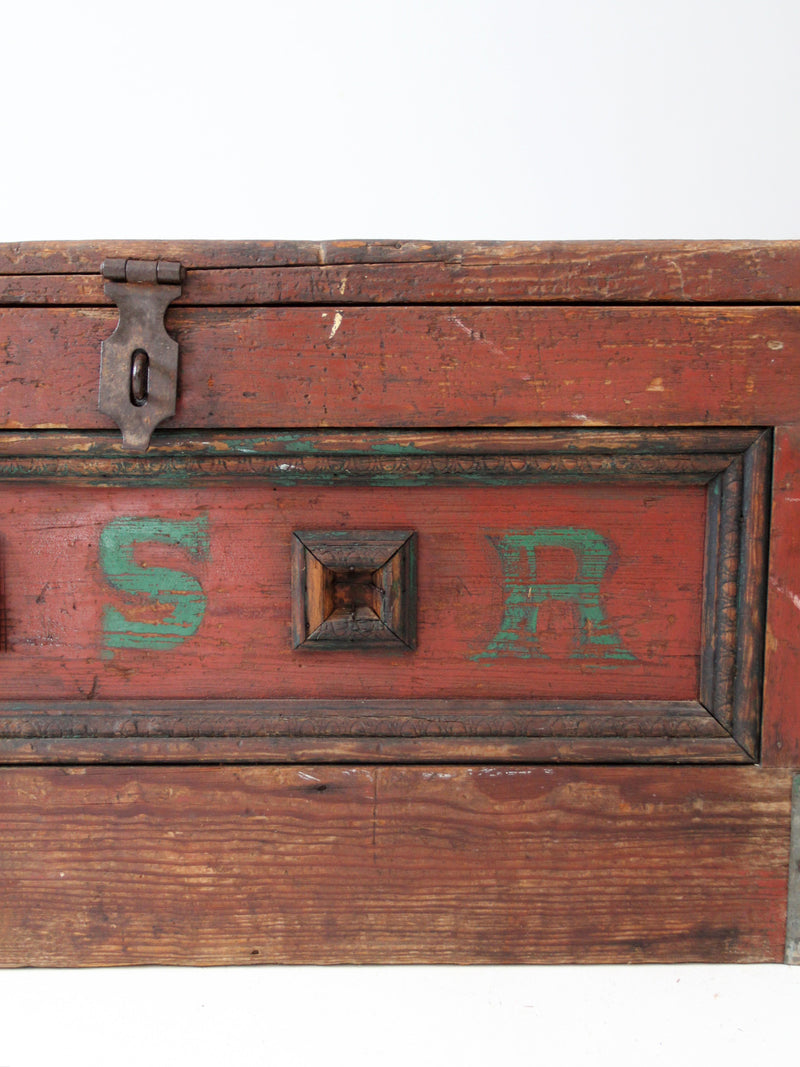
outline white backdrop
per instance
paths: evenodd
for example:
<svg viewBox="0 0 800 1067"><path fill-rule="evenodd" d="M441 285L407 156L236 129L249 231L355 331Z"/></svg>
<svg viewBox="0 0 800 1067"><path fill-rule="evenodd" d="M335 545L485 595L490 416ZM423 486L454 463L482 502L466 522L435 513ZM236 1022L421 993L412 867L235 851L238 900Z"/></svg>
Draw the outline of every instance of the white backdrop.
<svg viewBox="0 0 800 1067"><path fill-rule="evenodd" d="M800 237L797 179L800 6L793 0L605 0L310 0L218 3L129 0L125 1L4 4L0 69L3 165L0 169L0 240L107 237L450 238Z"/></svg>
<svg viewBox="0 0 800 1067"><path fill-rule="evenodd" d="M800 5L794 0L678 0L668 5L629 0L402 0L297 0L293 3L86 2L14 4L5 3L0 24L0 241L120 237L333 239L338 238L800 238ZM251 1063L364 1064L536 1062L642 1064L746 1063L797 1054L790 1040L800 1009L800 968L625 968L146 969L114 971L0 973L0 1067Z"/></svg>

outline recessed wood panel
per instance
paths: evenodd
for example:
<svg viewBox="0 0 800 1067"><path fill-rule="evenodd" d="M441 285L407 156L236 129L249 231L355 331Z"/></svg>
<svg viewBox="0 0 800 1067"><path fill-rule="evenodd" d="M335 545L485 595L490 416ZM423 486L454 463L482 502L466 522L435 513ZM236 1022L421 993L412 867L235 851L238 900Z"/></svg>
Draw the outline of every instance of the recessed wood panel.
<svg viewBox="0 0 800 1067"><path fill-rule="evenodd" d="M31 455L32 437L1 461L5 476L6 650L2 658L4 751L15 758L69 758L258 759L654 759L743 761L756 757L759 736L763 582L769 437L756 431L665 434L607 433L490 436L490 440L456 434L394 440L393 435L181 440L136 464L112 452L75 453L74 442L56 437ZM298 636L296 531L314 544L370 529L378 544L414 533L416 640L309 647Z"/></svg>
<svg viewBox="0 0 800 1067"><path fill-rule="evenodd" d="M703 486L582 486L402 488L240 487L233 489L110 489L25 485L9 489L3 520L6 566L7 649L0 668L7 699L104 699L481 697L694 700L698 691L706 504ZM345 647L311 656L291 638L291 552L293 532L317 522L341 531L362 529L378 515L386 530L415 530L419 546L418 648L385 647L380 653Z"/></svg>

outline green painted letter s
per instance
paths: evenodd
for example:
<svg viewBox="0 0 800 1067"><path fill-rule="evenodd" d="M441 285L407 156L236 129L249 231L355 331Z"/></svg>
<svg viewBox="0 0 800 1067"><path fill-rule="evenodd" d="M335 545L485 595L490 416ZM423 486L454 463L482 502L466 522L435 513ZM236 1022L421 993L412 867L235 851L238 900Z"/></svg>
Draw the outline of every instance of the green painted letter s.
<svg viewBox="0 0 800 1067"><path fill-rule="evenodd" d="M108 648L126 648L169 649L183 641L198 629L205 611L206 599L200 584L193 576L177 570L139 565L134 560L134 549L137 544L152 543L181 546L194 556L203 559L208 553L208 516L202 516L194 521L173 521L154 518L120 518L108 523L102 531L99 545L101 566L110 583L123 592L172 609L168 614L155 611L150 619L129 619L114 608L106 605L103 622L105 643Z"/></svg>

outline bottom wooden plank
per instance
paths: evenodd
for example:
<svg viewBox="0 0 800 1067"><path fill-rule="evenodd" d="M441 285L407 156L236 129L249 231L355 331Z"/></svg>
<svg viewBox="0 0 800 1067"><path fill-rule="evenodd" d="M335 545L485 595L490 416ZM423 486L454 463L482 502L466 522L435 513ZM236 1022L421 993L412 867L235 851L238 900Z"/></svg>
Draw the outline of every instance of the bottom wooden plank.
<svg viewBox="0 0 800 1067"><path fill-rule="evenodd" d="M784 952L792 774L749 767L590 767L324 766L318 767L257 766L19 767L0 770L0 964L11 965L326 963L722 962L780 961Z"/></svg>

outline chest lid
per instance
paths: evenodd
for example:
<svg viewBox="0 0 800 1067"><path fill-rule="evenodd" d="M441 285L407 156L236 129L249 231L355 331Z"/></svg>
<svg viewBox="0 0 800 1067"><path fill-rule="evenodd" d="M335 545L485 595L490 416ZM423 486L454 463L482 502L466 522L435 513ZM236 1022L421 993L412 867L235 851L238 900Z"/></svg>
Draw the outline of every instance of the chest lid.
<svg viewBox="0 0 800 1067"><path fill-rule="evenodd" d="M159 424L162 431L219 427L413 427L765 425L793 418L800 395L796 363L800 293L800 243L618 243L566 244L363 242L298 243L101 242L0 246L0 329L4 356L0 369L0 426L10 430L112 430L115 421L98 408L100 350L117 326L118 312L100 265L129 261L182 264L181 290L166 306L166 334L179 345L175 411Z"/></svg>

